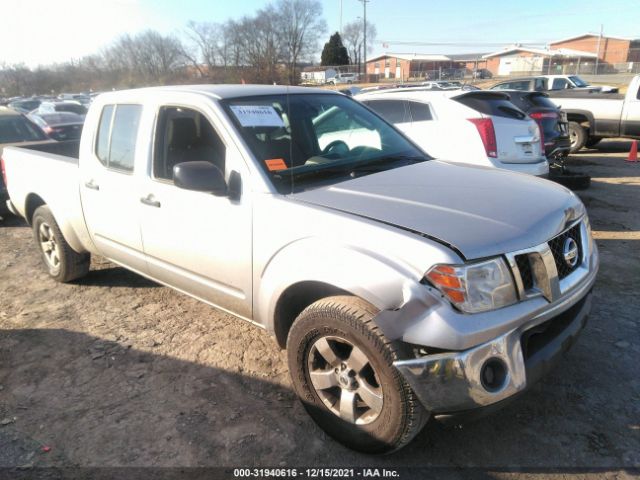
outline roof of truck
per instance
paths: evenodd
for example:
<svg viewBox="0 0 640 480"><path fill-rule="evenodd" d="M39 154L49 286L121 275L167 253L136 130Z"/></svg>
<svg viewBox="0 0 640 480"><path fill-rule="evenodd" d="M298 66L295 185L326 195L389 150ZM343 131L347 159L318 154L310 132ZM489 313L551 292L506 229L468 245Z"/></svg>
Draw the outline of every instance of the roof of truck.
<svg viewBox="0 0 640 480"><path fill-rule="evenodd" d="M145 95L160 92L169 92L200 93L220 99L241 97L248 96L273 95L286 94L317 93L337 94L335 91L316 88L290 86L282 85L274 85L218 84L206 84L202 85L184 85L153 87L104 93L103 95L109 95L113 93L118 95L125 94Z"/></svg>

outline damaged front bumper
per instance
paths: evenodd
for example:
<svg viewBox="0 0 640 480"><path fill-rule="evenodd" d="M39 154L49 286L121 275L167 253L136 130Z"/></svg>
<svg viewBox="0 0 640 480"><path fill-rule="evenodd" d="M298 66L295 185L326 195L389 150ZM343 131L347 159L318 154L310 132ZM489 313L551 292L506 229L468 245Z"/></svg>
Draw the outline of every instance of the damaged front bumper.
<svg viewBox="0 0 640 480"><path fill-rule="evenodd" d="M555 301L538 310L518 326L490 340L464 350L433 354L417 358L395 361L394 365L409 383L426 409L434 415L449 415L489 406L505 400L527 389L549 371L561 356L571 345L586 323L591 307L592 290L597 272L597 249L593 247L589 272L568 291Z"/></svg>

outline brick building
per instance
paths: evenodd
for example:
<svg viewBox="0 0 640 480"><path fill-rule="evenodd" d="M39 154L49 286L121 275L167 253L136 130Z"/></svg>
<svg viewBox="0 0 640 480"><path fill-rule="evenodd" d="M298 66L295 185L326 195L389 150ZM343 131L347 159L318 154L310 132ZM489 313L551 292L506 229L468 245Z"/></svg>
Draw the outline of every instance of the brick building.
<svg viewBox="0 0 640 480"><path fill-rule="evenodd" d="M566 48L599 54L599 61L611 65L621 64L629 62L640 62L640 39L605 36L601 37L597 34L588 33L577 36L555 41L549 44L550 49L555 49Z"/></svg>
<svg viewBox="0 0 640 480"><path fill-rule="evenodd" d="M451 68L455 66L453 61L447 56L435 54L415 54L386 53L367 60L367 73L370 79L392 79L407 80L411 77L424 78L427 72L433 71L437 71L442 68Z"/></svg>
<svg viewBox="0 0 640 480"><path fill-rule="evenodd" d="M486 68L494 74L499 76L541 74L573 74L578 72L581 65L586 66L595 62L596 54L589 52L565 48L551 49L537 49L519 46L515 46L482 56L486 61Z"/></svg>

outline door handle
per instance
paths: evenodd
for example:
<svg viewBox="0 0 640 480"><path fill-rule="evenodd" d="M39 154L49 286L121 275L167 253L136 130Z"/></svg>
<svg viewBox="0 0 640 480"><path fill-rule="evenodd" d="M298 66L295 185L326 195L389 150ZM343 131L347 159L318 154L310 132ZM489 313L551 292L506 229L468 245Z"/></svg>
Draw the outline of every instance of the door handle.
<svg viewBox="0 0 640 480"><path fill-rule="evenodd" d="M140 202L146 205L154 207L159 208L161 207L161 203L158 201L153 199L153 194L152 196L151 194L146 197L144 197L140 198Z"/></svg>
<svg viewBox="0 0 640 480"><path fill-rule="evenodd" d="M93 179L89 180L91 181L85 182L85 187L90 189L98 191L99 189L99 185L95 183Z"/></svg>

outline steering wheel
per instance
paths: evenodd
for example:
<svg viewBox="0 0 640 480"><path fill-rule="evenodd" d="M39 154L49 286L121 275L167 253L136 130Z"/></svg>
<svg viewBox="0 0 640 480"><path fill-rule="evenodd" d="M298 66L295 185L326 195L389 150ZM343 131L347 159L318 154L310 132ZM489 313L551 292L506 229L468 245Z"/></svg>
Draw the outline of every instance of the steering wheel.
<svg viewBox="0 0 640 480"><path fill-rule="evenodd" d="M348 146L344 141L340 140L336 140L331 142L322 150L322 154L329 154L333 153L338 154L347 154L350 150Z"/></svg>

